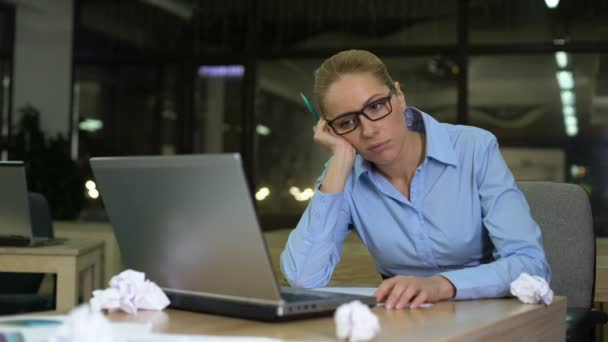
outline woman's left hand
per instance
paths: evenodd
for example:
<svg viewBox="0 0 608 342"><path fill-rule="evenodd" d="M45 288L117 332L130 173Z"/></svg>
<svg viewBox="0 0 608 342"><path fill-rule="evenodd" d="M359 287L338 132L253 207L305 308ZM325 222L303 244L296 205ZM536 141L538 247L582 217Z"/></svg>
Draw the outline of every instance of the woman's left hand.
<svg viewBox="0 0 608 342"><path fill-rule="evenodd" d="M409 303L411 308L417 308L425 302L431 303L453 298L455 294L455 289L451 282L444 277L439 275L428 277L405 276L401 275L383 281L376 291L376 301L382 304L383 301L386 309L402 309Z"/></svg>

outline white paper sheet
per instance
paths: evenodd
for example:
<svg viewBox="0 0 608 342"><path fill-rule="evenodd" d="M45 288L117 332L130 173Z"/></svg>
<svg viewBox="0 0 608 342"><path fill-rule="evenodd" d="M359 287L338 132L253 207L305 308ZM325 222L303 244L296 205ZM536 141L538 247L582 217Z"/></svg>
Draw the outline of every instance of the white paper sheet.
<svg viewBox="0 0 608 342"><path fill-rule="evenodd" d="M326 287L322 288L318 288L313 290L340 293L368 296L374 296L377 288L373 287ZM432 303L424 303L419 307L424 308L432 307ZM384 303L379 303L375 306L384 306Z"/></svg>
<svg viewBox="0 0 608 342"><path fill-rule="evenodd" d="M151 324L141 323L124 323L112 322L111 325L115 337L121 341L130 342L243 342L247 341L256 342L280 342L283 340L261 337L239 336L184 335L180 334L164 334L151 332ZM7 326L2 326L1 322L5 321L24 320L55 320L63 322L68 316L58 315L56 316L12 316L0 317L0 332L20 332L24 338L24 342L46 342L52 334L59 326L19 327Z"/></svg>

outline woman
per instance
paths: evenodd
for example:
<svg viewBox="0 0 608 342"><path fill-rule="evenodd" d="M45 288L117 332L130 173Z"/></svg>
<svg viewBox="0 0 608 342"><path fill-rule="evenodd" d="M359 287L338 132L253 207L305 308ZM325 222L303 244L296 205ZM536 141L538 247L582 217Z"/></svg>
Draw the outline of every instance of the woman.
<svg viewBox="0 0 608 342"><path fill-rule="evenodd" d="M378 57L367 51L351 50L339 53L326 60L317 71L314 88L315 96L323 116L313 129L315 141L328 149L332 155L318 181L315 194L297 226L290 236L281 257L281 269L292 286L313 288L326 286L339 259L344 240L353 228L369 250L381 275L385 279L376 291L377 301L385 303L385 308L419 307L422 303L453 299L493 298L508 295L510 283L524 271L550 280L550 270L544 254L540 230L532 218L525 198L517 188L513 177L501 156L496 139L491 133L478 128L439 123L427 114L413 107L408 107L399 83L392 80L385 66Z"/></svg>

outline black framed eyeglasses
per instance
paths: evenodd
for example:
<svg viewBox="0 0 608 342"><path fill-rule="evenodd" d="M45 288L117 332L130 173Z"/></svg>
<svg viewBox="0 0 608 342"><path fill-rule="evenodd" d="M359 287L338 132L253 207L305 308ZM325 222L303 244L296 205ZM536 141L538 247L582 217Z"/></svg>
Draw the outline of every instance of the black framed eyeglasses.
<svg viewBox="0 0 608 342"><path fill-rule="evenodd" d="M382 119L389 115L392 111L391 99L394 94L395 87L392 87L387 96L374 101L367 105L359 111L345 113L339 115L335 118L328 121L328 124L336 134L343 135L354 131L359 125L360 120L359 115L366 117L369 121L377 121Z"/></svg>

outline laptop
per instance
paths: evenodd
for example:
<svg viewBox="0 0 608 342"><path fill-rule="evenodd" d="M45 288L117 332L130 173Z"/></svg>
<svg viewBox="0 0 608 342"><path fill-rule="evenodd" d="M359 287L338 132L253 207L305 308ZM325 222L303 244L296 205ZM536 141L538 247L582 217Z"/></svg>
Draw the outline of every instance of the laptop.
<svg viewBox="0 0 608 342"><path fill-rule="evenodd" d="M330 314L340 304L354 300L359 300L369 305L376 304L373 297L281 287L276 280L271 261L248 188L239 154L207 154L201 155L91 158L91 166L119 245L125 266L146 273L147 277L158 284L169 297L174 308L261 320L281 320Z"/></svg>
<svg viewBox="0 0 608 342"><path fill-rule="evenodd" d="M33 215L27 187L25 164L21 161L0 161L0 246L39 246L63 243L65 239L55 239L51 236L40 236L36 234L33 225Z"/></svg>

